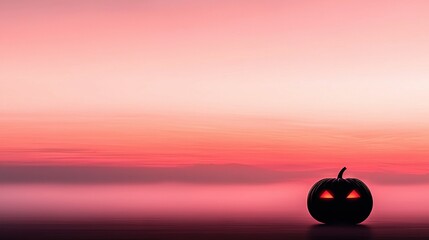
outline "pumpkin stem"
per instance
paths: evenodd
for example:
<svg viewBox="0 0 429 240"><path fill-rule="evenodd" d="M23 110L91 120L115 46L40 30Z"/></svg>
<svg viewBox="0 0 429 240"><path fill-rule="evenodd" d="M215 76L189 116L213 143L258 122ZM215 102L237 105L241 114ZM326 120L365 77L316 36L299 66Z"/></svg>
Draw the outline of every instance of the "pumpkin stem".
<svg viewBox="0 0 429 240"><path fill-rule="evenodd" d="M345 167L343 167L339 173L337 177L338 179L342 179L342 176L344 172L347 168Z"/></svg>

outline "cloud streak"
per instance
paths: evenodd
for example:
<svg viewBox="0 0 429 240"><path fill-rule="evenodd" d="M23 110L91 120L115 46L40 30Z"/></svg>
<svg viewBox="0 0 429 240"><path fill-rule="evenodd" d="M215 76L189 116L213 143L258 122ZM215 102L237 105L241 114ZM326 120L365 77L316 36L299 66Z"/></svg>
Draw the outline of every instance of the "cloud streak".
<svg viewBox="0 0 429 240"><path fill-rule="evenodd" d="M327 169L318 169L306 171L281 171L245 165L235 164L221 164L217 165L205 164L180 167L125 167L101 166L0 166L0 183L4 184L11 183L16 183L20 184L33 183L86 184L117 184L132 183L141 184L171 182L197 184L261 184L278 183L292 181L304 181L317 180L324 177L335 177L335 170ZM362 180L380 184L418 184L429 183L429 174L413 174L378 172L354 172L355 176L359 176Z"/></svg>

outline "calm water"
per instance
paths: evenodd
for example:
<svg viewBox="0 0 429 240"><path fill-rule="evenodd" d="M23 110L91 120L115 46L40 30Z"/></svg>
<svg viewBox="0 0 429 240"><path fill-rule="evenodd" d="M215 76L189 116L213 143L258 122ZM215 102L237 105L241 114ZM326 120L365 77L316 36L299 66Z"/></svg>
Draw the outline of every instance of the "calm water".
<svg viewBox="0 0 429 240"><path fill-rule="evenodd" d="M264 184L246 185L183 184L182 184L165 183L161 184L6 184L0 185L0 222L30 221L54 221L123 220L204 220L261 221L291 221L301 223L315 223L307 212L306 205L307 192L311 185L300 183ZM409 222L420 221L429 215L429 197L426 193L427 185L371 185L374 198L374 209L367 222L393 222L405 219Z"/></svg>
<svg viewBox="0 0 429 240"><path fill-rule="evenodd" d="M429 200L425 192L427 185L411 185L397 186L371 185L375 201L373 213L363 224L353 227L341 226L334 227L317 224L309 215L306 208L306 197L309 185L301 183L245 185L181 184L166 183L162 184L129 184L125 185L113 184L108 185L104 184L7 184L0 185L0 236L9 239L68 239L72 240L87 239L304 239L308 240L319 239L429 239L429 225L426 217L429 213L428 206Z"/></svg>

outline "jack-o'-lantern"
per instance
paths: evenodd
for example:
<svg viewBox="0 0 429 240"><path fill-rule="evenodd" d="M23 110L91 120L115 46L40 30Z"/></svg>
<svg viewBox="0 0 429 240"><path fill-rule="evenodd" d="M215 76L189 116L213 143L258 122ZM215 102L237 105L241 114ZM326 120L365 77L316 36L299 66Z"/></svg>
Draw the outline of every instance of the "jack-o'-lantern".
<svg viewBox="0 0 429 240"><path fill-rule="evenodd" d="M326 178L319 181L310 189L307 201L307 206L310 213L313 218L320 222L330 224L357 224L362 222L370 215L373 205L373 201L371 193L368 187L359 179L351 178L343 179L342 175L346 169L345 166L339 173L337 178Z"/></svg>

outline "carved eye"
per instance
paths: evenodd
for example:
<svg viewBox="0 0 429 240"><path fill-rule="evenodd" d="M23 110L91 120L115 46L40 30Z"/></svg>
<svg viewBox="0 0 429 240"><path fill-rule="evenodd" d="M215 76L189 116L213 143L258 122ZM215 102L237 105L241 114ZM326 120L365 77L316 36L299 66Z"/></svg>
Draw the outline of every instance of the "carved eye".
<svg viewBox="0 0 429 240"><path fill-rule="evenodd" d="M332 199L334 198L332 194L327 190L325 190L320 196L321 199Z"/></svg>
<svg viewBox="0 0 429 240"><path fill-rule="evenodd" d="M351 191L347 197L347 199L355 199L360 198L360 197L359 193L355 190L352 191L352 193Z"/></svg>

